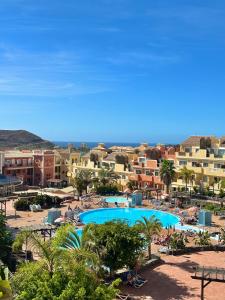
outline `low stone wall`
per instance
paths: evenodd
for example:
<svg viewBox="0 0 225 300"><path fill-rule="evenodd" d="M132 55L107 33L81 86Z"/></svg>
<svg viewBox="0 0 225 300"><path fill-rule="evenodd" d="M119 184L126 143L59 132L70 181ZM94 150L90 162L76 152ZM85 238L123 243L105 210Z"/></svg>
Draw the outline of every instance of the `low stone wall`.
<svg viewBox="0 0 225 300"><path fill-rule="evenodd" d="M225 251L225 245L211 245L209 246L201 246L187 247L184 249L172 250L174 251L170 250L168 252L169 255L180 255L190 253L194 253L204 251Z"/></svg>
<svg viewBox="0 0 225 300"><path fill-rule="evenodd" d="M150 268L154 268L163 263L163 261L160 257L153 254L152 257L152 259L145 262L145 264L141 266L141 270L145 270Z"/></svg>

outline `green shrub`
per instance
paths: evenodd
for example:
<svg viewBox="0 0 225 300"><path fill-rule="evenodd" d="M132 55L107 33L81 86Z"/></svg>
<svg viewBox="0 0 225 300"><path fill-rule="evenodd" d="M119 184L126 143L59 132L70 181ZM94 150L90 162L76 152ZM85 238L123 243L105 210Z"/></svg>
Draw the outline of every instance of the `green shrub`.
<svg viewBox="0 0 225 300"><path fill-rule="evenodd" d="M29 210L29 206L33 204L39 205L43 208L49 208L57 206L60 206L63 200L58 197L51 197L47 195L37 195L35 198L31 199L24 199L22 198L16 201L14 204L15 209L19 211L25 211Z"/></svg>
<svg viewBox="0 0 225 300"><path fill-rule="evenodd" d="M34 203L32 202L34 201L30 200L21 198L22 199L17 200L14 204L14 208L18 211L25 211L29 210L29 205Z"/></svg>
<svg viewBox="0 0 225 300"><path fill-rule="evenodd" d="M99 185L101 186L97 186L96 189L96 193L100 195L114 195L118 194L119 190L118 192L118 187L114 185Z"/></svg>

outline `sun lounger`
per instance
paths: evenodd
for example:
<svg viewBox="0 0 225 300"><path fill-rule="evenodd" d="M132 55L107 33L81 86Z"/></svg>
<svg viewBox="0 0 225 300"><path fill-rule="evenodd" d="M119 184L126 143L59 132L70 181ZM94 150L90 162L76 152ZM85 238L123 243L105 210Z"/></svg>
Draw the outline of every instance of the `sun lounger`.
<svg viewBox="0 0 225 300"><path fill-rule="evenodd" d="M148 280L144 279L144 278L137 274L135 277L137 280L138 281L144 283L144 284L148 282Z"/></svg>
<svg viewBox="0 0 225 300"><path fill-rule="evenodd" d="M29 205L30 211L35 212L42 211L42 209L40 205L32 204L34 205Z"/></svg>
<svg viewBox="0 0 225 300"><path fill-rule="evenodd" d="M137 280L133 280L133 279L129 281L128 282L127 284L132 287L137 288L141 288L144 284L144 283L140 281L140 282Z"/></svg>
<svg viewBox="0 0 225 300"><path fill-rule="evenodd" d="M132 298L128 295L124 294L117 294L116 297L116 299L123 300L127 300Z"/></svg>
<svg viewBox="0 0 225 300"><path fill-rule="evenodd" d="M169 248L167 247L163 247L159 248L158 252L161 253L167 254L169 252Z"/></svg>

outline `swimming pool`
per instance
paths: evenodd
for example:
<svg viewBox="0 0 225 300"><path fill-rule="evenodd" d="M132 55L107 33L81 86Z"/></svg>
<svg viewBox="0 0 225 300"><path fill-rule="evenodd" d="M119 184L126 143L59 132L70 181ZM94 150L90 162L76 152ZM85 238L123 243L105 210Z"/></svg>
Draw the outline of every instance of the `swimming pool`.
<svg viewBox="0 0 225 300"><path fill-rule="evenodd" d="M178 224L180 219L176 216L169 213L164 212L155 210L139 208L100 208L102 209L97 209L84 212L80 214L80 220L85 224L93 223L102 224L109 221L116 220L120 220L125 221L131 226L135 224L137 220L141 220L143 216L149 218L154 215L158 219L161 221L163 227L172 226Z"/></svg>
<svg viewBox="0 0 225 300"><path fill-rule="evenodd" d="M104 199L105 201L105 202L109 203L113 203L117 202L119 204L127 202L129 200L125 197L108 197Z"/></svg>

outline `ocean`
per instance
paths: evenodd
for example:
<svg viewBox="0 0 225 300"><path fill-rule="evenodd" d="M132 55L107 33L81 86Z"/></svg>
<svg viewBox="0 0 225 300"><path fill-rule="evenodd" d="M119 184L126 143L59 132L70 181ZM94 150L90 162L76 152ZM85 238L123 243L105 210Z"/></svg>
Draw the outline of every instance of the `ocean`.
<svg viewBox="0 0 225 300"><path fill-rule="evenodd" d="M61 141L53 141L54 144L60 147L67 147L69 143L70 144L73 144L75 148L77 148L81 146L81 144L85 144L91 149L95 147L100 143L98 142L79 142ZM131 143L113 142L106 142L104 143L107 148L114 146L129 146L136 147L140 145L140 143ZM149 143L150 146L154 146L156 144Z"/></svg>

